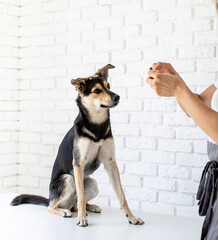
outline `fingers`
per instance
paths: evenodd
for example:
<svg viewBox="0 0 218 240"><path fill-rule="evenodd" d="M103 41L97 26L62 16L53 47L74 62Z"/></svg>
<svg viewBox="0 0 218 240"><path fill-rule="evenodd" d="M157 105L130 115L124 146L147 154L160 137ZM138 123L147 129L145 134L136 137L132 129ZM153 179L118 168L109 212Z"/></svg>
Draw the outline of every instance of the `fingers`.
<svg viewBox="0 0 218 240"><path fill-rule="evenodd" d="M152 64L152 68L154 71L158 71L164 73L164 72L167 73L167 72L169 73L176 74L176 71L175 70L170 63L162 62L157 62L159 63L154 63Z"/></svg>
<svg viewBox="0 0 218 240"><path fill-rule="evenodd" d="M154 72L156 71L150 70L148 72L148 76L152 78L153 80L154 78L156 73Z"/></svg>

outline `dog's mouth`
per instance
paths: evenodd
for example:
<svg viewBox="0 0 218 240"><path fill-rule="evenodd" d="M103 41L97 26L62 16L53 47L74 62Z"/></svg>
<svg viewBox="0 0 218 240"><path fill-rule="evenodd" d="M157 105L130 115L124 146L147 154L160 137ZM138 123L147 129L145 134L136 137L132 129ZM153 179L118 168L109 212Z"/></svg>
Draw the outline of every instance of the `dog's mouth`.
<svg viewBox="0 0 218 240"><path fill-rule="evenodd" d="M100 107L105 108L112 108L118 105L119 101L117 102L116 102L111 105L105 105L101 104Z"/></svg>

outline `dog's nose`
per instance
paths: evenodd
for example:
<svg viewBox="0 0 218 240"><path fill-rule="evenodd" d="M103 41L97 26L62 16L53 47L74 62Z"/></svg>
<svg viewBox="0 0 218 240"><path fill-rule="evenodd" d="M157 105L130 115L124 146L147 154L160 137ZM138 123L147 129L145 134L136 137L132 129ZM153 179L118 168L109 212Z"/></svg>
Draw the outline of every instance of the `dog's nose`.
<svg viewBox="0 0 218 240"><path fill-rule="evenodd" d="M115 102L119 102L120 96L115 94L115 95L112 96L112 100Z"/></svg>

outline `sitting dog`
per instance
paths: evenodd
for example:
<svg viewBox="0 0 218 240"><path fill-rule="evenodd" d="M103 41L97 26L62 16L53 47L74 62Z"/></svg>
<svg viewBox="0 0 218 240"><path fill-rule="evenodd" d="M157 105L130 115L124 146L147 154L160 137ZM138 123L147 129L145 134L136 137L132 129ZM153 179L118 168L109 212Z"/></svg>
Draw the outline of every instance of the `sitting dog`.
<svg viewBox="0 0 218 240"><path fill-rule="evenodd" d="M121 185L119 173L115 158L115 151L114 140L112 135L109 112L109 108L115 107L119 102L120 97L110 90L110 86L108 82L108 70L115 66L108 64L96 72L93 76L86 78L82 78L72 79L71 82L76 88L78 92L78 97L76 101L79 108L79 113L72 128L66 134L59 148L58 153L53 168L49 190L49 199L40 196L23 194L18 196L12 200L11 205L13 206L25 203L30 203L40 205L48 206L48 211L52 213L60 215L64 217L72 217L71 209L78 210L78 220L77 225L84 227L88 225L86 210L97 213L101 212L101 207L87 203L98 195L98 191L97 182L89 176L103 163L108 174L121 206L130 224L144 224L143 220L134 216L129 208Z"/></svg>

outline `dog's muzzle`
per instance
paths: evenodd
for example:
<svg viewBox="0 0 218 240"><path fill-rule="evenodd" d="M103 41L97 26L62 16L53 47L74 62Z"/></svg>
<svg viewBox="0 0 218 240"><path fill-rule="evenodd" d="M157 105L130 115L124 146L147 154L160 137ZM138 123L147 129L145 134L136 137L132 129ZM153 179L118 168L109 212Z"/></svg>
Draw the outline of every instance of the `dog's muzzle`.
<svg viewBox="0 0 218 240"><path fill-rule="evenodd" d="M116 94L113 94L111 97L111 104L107 106L102 104L100 106L103 108L111 108L117 106L119 102L120 98L120 96Z"/></svg>

